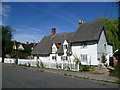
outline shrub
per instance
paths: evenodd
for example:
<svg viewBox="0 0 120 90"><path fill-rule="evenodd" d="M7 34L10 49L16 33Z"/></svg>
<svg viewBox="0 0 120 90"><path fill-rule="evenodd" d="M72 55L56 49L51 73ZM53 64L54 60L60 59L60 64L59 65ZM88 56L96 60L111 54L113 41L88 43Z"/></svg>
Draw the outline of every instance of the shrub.
<svg viewBox="0 0 120 90"><path fill-rule="evenodd" d="M120 64L119 63L115 66L115 70L109 74L111 75L109 76L113 76L118 77L120 78Z"/></svg>
<svg viewBox="0 0 120 90"><path fill-rule="evenodd" d="M43 62L40 62L40 67L44 68L45 67Z"/></svg>
<svg viewBox="0 0 120 90"><path fill-rule="evenodd" d="M28 67L31 67L31 65L28 61Z"/></svg>
<svg viewBox="0 0 120 90"><path fill-rule="evenodd" d="M23 66L27 67L27 66L26 62L25 64L21 64L20 62L19 66Z"/></svg>
<svg viewBox="0 0 120 90"><path fill-rule="evenodd" d="M20 66L21 66L21 62L20 64L17 65Z"/></svg>
<svg viewBox="0 0 120 90"><path fill-rule="evenodd" d="M104 63L107 61L107 60L104 54L103 53L101 62Z"/></svg>
<svg viewBox="0 0 120 90"><path fill-rule="evenodd" d="M17 66L18 62L18 58L15 58L15 63Z"/></svg>
<svg viewBox="0 0 120 90"><path fill-rule="evenodd" d="M27 64L26 63L22 65L26 66L24 67L27 67Z"/></svg>
<svg viewBox="0 0 120 90"><path fill-rule="evenodd" d="M40 72L44 72L44 70L39 70Z"/></svg>
<svg viewBox="0 0 120 90"><path fill-rule="evenodd" d="M58 69L59 68L59 64L56 64L56 68Z"/></svg>
<svg viewBox="0 0 120 90"><path fill-rule="evenodd" d="M73 55L74 57L73 61L77 64L80 63L80 60L78 56L77 55Z"/></svg>
<svg viewBox="0 0 120 90"><path fill-rule="evenodd" d="M83 71L84 70L85 71L89 71L90 67L89 65L84 65Z"/></svg>
<svg viewBox="0 0 120 90"><path fill-rule="evenodd" d="M36 64L39 69L40 67L39 62L39 60Z"/></svg>
<svg viewBox="0 0 120 90"><path fill-rule="evenodd" d="M67 65L67 70L70 71L70 67L68 66Z"/></svg>
<svg viewBox="0 0 120 90"><path fill-rule="evenodd" d="M61 65L57 66L61 69L62 66Z"/></svg>
<svg viewBox="0 0 120 90"><path fill-rule="evenodd" d="M79 70L82 71L89 71L90 67L89 65L85 65L79 64Z"/></svg>
<svg viewBox="0 0 120 90"><path fill-rule="evenodd" d="M16 57L20 59L25 59L29 56L28 55L24 50L13 50L10 55L12 58L16 58Z"/></svg>

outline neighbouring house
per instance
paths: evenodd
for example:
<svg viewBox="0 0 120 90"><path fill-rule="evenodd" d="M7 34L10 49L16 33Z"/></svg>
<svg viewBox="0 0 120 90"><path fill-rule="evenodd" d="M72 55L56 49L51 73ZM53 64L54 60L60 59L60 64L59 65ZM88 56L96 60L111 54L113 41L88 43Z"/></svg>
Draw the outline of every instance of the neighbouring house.
<svg viewBox="0 0 120 90"><path fill-rule="evenodd" d="M62 33L56 34L56 28L52 28L52 34L47 36L44 36L40 42L35 46L31 53L31 54L35 56L35 59L45 61L50 61L47 63L54 61L58 62L57 63L61 62L74 63L74 56L77 56L80 60L80 62L84 65L94 65L96 66L101 63L103 53L106 56L107 60L106 64L107 63L109 66L109 58L112 57L112 45L108 42L105 30L104 25L102 21L102 20L87 22L89 23L82 23L82 20L80 20L78 25L78 29L74 32Z"/></svg>
<svg viewBox="0 0 120 90"><path fill-rule="evenodd" d="M34 43L30 43L29 45L28 41L25 45L25 43L21 43L14 40L14 41L13 49L16 50L16 49L21 50L31 50L38 44Z"/></svg>
<svg viewBox="0 0 120 90"><path fill-rule="evenodd" d="M27 59L33 59L34 58L32 54L31 56L30 54L32 50L37 44L38 43L28 43L27 41L25 45L25 43L21 43L14 40L13 45L13 50L20 50L21 52L24 51L26 51L23 53L28 54Z"/></svg>

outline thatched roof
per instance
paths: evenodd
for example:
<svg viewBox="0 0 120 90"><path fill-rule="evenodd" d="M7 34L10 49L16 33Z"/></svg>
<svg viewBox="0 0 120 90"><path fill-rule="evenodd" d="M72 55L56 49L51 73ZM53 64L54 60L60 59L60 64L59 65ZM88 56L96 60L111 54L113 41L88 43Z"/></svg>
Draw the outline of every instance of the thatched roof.
<svg viewBox="0 0 120 90"><path fill-rule="evenodd" d="M93 41L98 40L100 36L101 32L102 31L104 26L103 27L103 23L100 19L99 21L94 21L87 23L85 23L81 24L79 28L74 32L69 33L65 33L55 34L54 36L48 35L50 36L44 36L42 39L34 49L33 49L31 54L47 55L49 55L51 52L51 48L54 42L55 43L61 43L61 45L58 49L58 54L62 54L63 52L63 48L62 43L63 45L64 40L67 40L69 44L68 51L71 51L71 44L77 42Z"/></svg>

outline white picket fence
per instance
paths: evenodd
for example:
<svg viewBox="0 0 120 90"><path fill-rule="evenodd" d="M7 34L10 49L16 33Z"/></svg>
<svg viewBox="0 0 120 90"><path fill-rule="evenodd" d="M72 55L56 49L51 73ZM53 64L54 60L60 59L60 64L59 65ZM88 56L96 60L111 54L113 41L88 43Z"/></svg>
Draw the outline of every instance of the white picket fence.
<svg viewBox="0 0 120 90"><path fill-rule="evenodd" d="M18 59L18 66L20 64L24 64L32 66L37 67L37 64L41 65L39 64L43 63L44 67L47 68L60 69L68 70L79 71L79 65L78 65L71 63L61 62L63 63L59 62L60 63L54 62L48 62L50 63L46 62L42 61L42 63L40 60L36 60L32 59L34 60L22 59ZM4 61L4 63L12 63L10 64L15 63L15 60L17 59L5 58ZM2 58L0 58L0 62L2 62Z"/></svg>

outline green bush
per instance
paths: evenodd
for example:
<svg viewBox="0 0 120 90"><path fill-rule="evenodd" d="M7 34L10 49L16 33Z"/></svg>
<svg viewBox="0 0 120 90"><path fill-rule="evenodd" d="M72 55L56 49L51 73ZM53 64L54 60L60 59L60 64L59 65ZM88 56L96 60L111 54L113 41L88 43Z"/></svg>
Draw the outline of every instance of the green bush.
<svg viewBox="0 0 120 90"><path fill-rule="evenodd" d="M31 65L28 61L28 67L31 67Z"/></svg>
<svg viewBox="0 0 120 90"><path fill-rule="evenodd" d="M61 69L62 66L61 65L57 66Z"/></svg>
<svg viewBox="0 0 120 90"><path fill-rule="evenodd" d="M40 66L41 68L45 68L44 63L42 62L40 62Z"/></svg>
<svg viewBox="0 0 120 90"><path fill-rule="evenodd" d="M85 65L79 64L79 70L82 71L89 71L90 67L89 65Z"/></svg>
<svg viewBox="0 0 120 90"><path fill-rule="evenodd" d="M101 62L104 63L107 61L107 60L104 54L103 53Z"/></svg>
<svg viewBox="0 0 120 90"><path fill-rule="evenodd" d="M115 70L109 74L111 75L109 76L119 77L120 79L120 64L118 64L115 66Z"/></svg>
<svg viewBox="0 0 120 90"><path fill-rule="evenodd" d="M67 65L67 70L70 71L70 67L68 66Z"/></svg>
<svg viewBox="0 0 120 90"><path fill-rule="evenodd" d="M80 59L76 54L72 56L74 56L74 57L73 61L77 64L82 62L80 62Z"/></svg>
<svg viewBox="0 0 120 90"><path fill-rule="evenodd" d="M15 63L17 66L18 62L18 58L15 58Z"/></svg>
<svg viewBox="0 0 120 90"><path fill-rule="evenodd" d="M56 64L56 68L58 69L59 68L59 64Z"/></svg>
<svg viewBox="0 0 120 90"><path fill-rule="evenodd" d="M36 65L39 69L40 67L39 61L37 61Z"/></svg>
<svg viewBox="0 0 120 90"><path fill-rule="evenodd" d="M13 50L10 55L11 55L12 59L13 58L26 59L28 56L27 52L23 50Z"/></svg>
<svg viewBox="0 0 120 90"><path fill-rule="evenodd" d="M20 62L19 66L23 66L28 67L26 63L25 64L21 64Z"/></svg>

